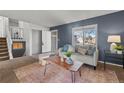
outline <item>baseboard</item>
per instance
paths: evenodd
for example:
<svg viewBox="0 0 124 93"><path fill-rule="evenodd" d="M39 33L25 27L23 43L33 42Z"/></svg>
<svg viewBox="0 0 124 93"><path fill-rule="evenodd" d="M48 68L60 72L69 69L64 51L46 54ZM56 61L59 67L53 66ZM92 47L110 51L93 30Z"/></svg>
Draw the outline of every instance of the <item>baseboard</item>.
<svg viewBox="0 0 124 93"><path fill-rule="evenodd" d="M116 66L123 67L122 65L114 64L115 63L106 62L106 64L112 65ZM99 61L97 62L104 63L104 61L103 61Z"/></svg>

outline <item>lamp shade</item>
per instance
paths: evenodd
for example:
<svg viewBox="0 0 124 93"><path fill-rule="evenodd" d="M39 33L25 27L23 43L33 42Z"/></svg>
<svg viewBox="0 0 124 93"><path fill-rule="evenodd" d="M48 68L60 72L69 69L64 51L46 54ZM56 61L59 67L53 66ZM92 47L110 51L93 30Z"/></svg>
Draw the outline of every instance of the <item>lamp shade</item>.
<svg viewBox="0 0 124 93"><path fill-rule="evenodd" d="M107 42L111 42L120 43L121 41L120 35L111 35L107 37L109 38L108 39Z"/></svg>

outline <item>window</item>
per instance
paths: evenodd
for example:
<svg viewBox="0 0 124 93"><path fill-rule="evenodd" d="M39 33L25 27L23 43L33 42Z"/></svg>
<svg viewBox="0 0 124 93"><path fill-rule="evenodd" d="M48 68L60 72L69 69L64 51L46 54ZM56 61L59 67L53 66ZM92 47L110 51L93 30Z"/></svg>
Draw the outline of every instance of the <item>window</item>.
<svg viewBox="0 0 124 93"><path fill-rule="evenodd" d="M94 29L88 29L82 32L84 32L84 45L95 45L96 43L96 30Z"/></svg>
<svg viewBox="0 0 124 93"><path fill-rule="evenodd" d="M72 44L73 46L80 45L96 45L97 41L96 43L97 39L97 25L89 25L87 26L77 27L72 29Z"/></svg>

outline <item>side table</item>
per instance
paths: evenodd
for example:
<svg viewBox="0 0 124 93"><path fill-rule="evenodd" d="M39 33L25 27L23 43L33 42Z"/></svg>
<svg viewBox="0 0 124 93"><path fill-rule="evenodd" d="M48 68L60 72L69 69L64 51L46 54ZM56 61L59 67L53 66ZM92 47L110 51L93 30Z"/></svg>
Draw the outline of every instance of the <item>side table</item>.
<svg viewBox="0 0 124 93"><path fill-rule="evenodd" d="M113 53L109 50L104 50L104 71L106 68L106 59L108 58L112 58L113 60L116 59L122 60L123 64L123 70L124 68L124 52L121 54Z"/></svg>

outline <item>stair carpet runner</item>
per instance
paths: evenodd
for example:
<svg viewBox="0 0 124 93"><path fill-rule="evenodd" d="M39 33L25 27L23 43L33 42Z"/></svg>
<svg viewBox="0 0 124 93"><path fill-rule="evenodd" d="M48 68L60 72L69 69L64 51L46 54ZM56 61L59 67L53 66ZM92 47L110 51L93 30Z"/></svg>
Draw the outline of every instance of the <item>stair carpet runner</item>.
<svg viewBox="0 0 124 93"><path fill-rule="evenodd" d="M6 38L0 37L0 63L2 61L9 60L9 56L8 51Z"/></svg>

